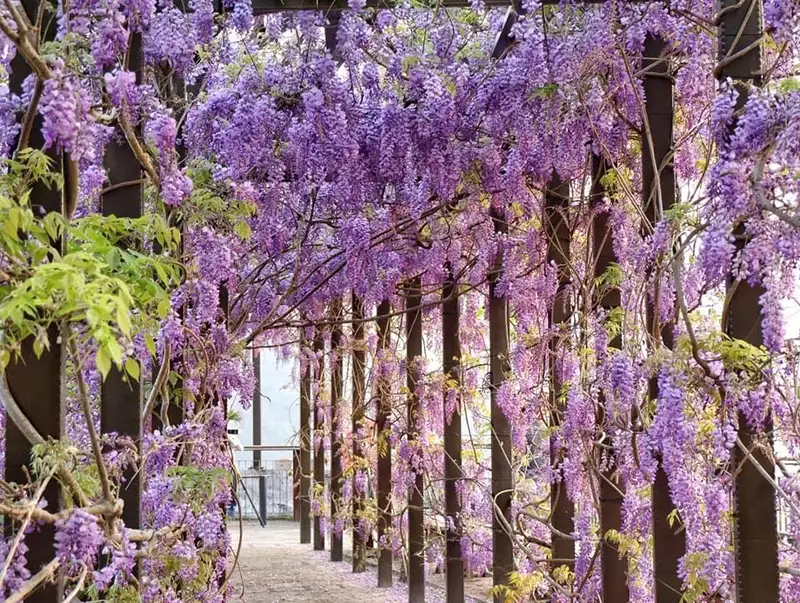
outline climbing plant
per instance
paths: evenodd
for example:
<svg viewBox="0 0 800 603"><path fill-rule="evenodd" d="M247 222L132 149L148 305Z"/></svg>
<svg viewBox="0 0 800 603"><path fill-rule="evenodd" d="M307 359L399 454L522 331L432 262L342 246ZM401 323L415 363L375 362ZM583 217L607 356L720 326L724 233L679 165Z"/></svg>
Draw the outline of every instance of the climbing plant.
<svg viewBox="0 0 800 603"><path fill-rule="evenodd" d="M307 380L314 450L341 459L341 477L303 492L324 531L382 534L378 545L414 572L408 491L420 483L427 531L422 556L439 570L462 563L473 573L491 572L500 493L492 490L492 444L500 412L508 425L506 460L513 483L502 527L514 550L506 579L492 590L496 600L609 601L610 573L622 569L627 600L656 601L659 521L682 535L676 565L668 571L683 601L735 600L740 525L731 520L747 467L766 479L782 521L773 564L784 602L799 598L796 353L790 317L797 282L800 95L796 78L800 9L792 0L744 0L765 27L742 56L720 51L718 30L736 10L709 1L524 3L514 10L407 3L378 8L353 0L346 9L260 13L259 2L36 2L7 0L0 9L0 151L0 390L7 468L0 486L0 591L11 602L40 589L83 600L220 601L230 598L235 559L223 511L234 495L227 430L228 400L253 398L252 348L274 347ZM53 354L65 428L41 434L19 374ZM107 427L107 401L128 391L142 426L124 434ZM761 59L754 81L727 78L735 61L756 51ZM498 377L492 315L500 298L507 341ZM656 120L654 82L666 85L670 117L666 135ZM415 326L421 328L422 356L407 358ZM379 458L393 462L388 490L379 475ZM748 302L758 336L740 328ZM380 512L382 494L394 512Z"/></svg>

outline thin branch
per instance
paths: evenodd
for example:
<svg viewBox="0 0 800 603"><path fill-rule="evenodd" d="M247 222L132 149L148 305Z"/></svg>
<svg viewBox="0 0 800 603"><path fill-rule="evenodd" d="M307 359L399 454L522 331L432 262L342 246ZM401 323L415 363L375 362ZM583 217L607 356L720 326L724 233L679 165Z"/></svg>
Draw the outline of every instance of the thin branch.
<svg viewBox="0 0 800 603"><path fill-rule="evenodd" d="M17 403L10 390L8 383L6 370L4 370L0 376L0 402L5 408L8 416L22 433L31 445L45 445L45 440L32 424ZM85 495L72 474L64 466L59 466L57 473L58 477L72 490L78 501L81 506L86 506L88 502Z"/></svg>
<svg viewBox="0 0 800 603"><path fill-rule="evenodd" d="M98 470L100 480L104 498L110 503L113 499L107 469L103 460L102 452L98 435L94 425L91 403L86 383L82 374L82 366L80 360L80 356L74 339L69 339L70 350L75 364L75 372L78 384L79 394L82 409L87 425L93 452Z"/></svg>
<svg viewBox="0 0 800 603"><path fill-rule="evenodd" d="M76 600L78 596L83 588L88 572L88 568L84 566L77 582L73 590L65 596L63 603L70 603L75 600Z"/></svg>
<svg viewBox="0 0 800 603"><path fill-rule="evenodd" d="M25 532L32 518L34 511L37 507L38 502L41 498L55 471L55 466L46 478L42 482L34 495L32 503L21 524L18 528L17 533L10 547L6 553L6 559L0 572L0 584L3 584L7 572L13 560L15 552L25 535Z"/></svg>
<svg viewBox="0 0 800 603"><path fill-rule="evenodd" d="M59 568L60 562L58 559L54 559L46 565L38 572L28 580L15 592L10 595L5 601L5 603L20 603L26 599L30 594L44 582L53 578L57 569Z"/></svg>
<svg viewBox="0 0 800 603"><path fill-rule="evenodd" d="M153 384L152 389L144 406L142 417L143 421L148 417L154 406L160 390L169 373L170 361L170 348L168 343L165 344L163 357L164 359L159 368L159 371Z"/></svg>

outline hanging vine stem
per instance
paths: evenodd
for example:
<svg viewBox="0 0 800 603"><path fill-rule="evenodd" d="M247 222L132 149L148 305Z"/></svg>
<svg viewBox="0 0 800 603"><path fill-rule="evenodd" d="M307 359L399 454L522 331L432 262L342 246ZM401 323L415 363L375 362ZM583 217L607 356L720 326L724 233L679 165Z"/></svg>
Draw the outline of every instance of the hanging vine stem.
<svg viewBox="0 0 800 603"><path fill-rule="evenodd" d="M32 424L17 403L10 390L8 383L6 371L4 369L0 377L0 400L5 408L8 416L22 433L31 445L45 445L45 440ZM70 471L60 465L57 470L56 474L71 490L81 506L88 506L88 500L79 485Z"/></svg>
<svg viewBox="0 0 800 603"><path fill-rule="evenodd" d="M152 411L155 405L158 396L169 374L171 362L170 359L170 348L169 343L165 343L163 358L159 371L153 384L152 389L144 405L142 415L142 421L146 419Z"/></svg>
<svg viewBox="0 0 800 603"><path fill-rule="evenodd" d="M20 603L26 599L30 594L44 582L54 577L55 573L60 566L60 561L57 559L53 559L38 572L27 581L15 592L5 599L5 603Z"/></svg>
<svg viewBox="0 0 800 603"><path fill-rule="evenodd" d="M102 452L98 435L95 428L92 414L91 403L86 384L82 374L82 365L78 349L74 339L69 338L69 346L71 354L75 363L75 372L78 385L82 411L85 419L97 467L103 493L104 499L110 503L113 499L107 469L103 460Z"/></svg>
<svg viewBox="0 0 800 603"><path fill-rule="evenodd" d="M56 468L54 466L40 485L33 497L33 501L21 524L18 528L14 540L6 553L6 559L0 571L0 585L3 584L6 574L14 558L15 553L18 547L25 535L25 532L33 516L35 510L39 501L43 495L46 488L55 473Z"/></svg>
<svg viewBox="0 0 800 603"><path fill-rule="evenodd" d="M87 567L83 567L80 575L75 586L72 591L65 596L63 603L69 603L76 600L82 589L89 570Z"/></svg>

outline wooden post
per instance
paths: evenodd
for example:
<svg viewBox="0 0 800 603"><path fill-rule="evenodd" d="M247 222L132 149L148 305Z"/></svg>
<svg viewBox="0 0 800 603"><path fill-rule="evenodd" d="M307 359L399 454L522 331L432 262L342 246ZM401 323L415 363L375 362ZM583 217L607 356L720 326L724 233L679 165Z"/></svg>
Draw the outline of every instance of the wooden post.
<svg viewBox="0 0 800 603"><path fill-rule="evenodd" d="M47 331L51 346L37 358L33 351L33 337L23 341L21 361L10 363L6 369L9 388L20 409L42 437L58 439L62 436L63 410L61 403L62 350L58 328L52 327ZM31 445L7 413L5 438L6 454L4 479L8 482L27 484L30 467ZM34 574L54 559L55 525L43 523L39 528L24 536L23 541L28 548L26 556L28 569ZM24 600L34 603L55 603L64 600L59 585L51 583L42 586ZM57 481L53 478L45 490L42 497L48 502L47 511L55 512L62 508L62 493ZM4 525L7 538L15 535L14 523L6 518ZM44 194L36 197L36 201L44 206L55 201ZM54 197L60 198L60 193L54 190ZM54 203L51 211L59 211Z"/></svg>
<svg viewBox="0 0 800 603"><path fill-rule="evenodd" d="M378 517L377 528L379 544L378 563L378 586L382 588L391 587L393 582L391 544L386 542L392 527L392 490L391 486L392 468L392 451L390 438L391 430L391 397L388 380L378 367L379 374L378 379L377 439L378 443L377 492ZM390 323L391 303L385 299L378 307L377 314L378 350L385 355L389 349L391 336Z"/></svg>
<svg viewBox="0 0 800 603"><path fill-rule="evenodd" d="M13 358L5 370L10 392L20 409L43 438L60 439L64 431L64 412L61 396L61 385L64 360L59 329L54 325L46 332L49 345L38 358L33 351L33 337L22 342L21 356L18 361ZM5 409L5 454L4 481L25 485L31 472L31 444L18 428ZM28 550L26 557L28 569L34 574L54 559L55 525L44 524L24 536L23 541ZM35 216L51 212L65 213L64 198L59 190L36 183L29 198ZM12 61L12 70L9 76L9 89L16 94L22 94L23 82L31 73L30 67L18 51ZM31 603L55 603L63 600L63 589L53 582L39 588L25 600ZM63 506L63 494L56 479L52 479L43 494L49 512L58 512ZM40 113L35 119L29 143L32 148L41 149L44 144L41 128L42 120ZM22 6L29 18L35 23L40 0L22 0ZM53 40L55 35L55 23L46 20L42 40ZM62 156L51 149L47 154L53 161L54 170L62 167ZM5 520L3 532L6 537L15 537L14 522Z"/></svg>
<svg viewBox="0 0 800 603"><path fill-rule="evenodd" d="M101 432L129 436L139 447L142 437L142 393L140 381L130 379L125 372L113 365L101 388ZM110 141L105 150L104 163L108 170L109 184L140 180L142 175L142 168L126 139L122 137ZM101 203L102 215L107 216L137 218L142 216L144 208L143 185L137 184L115 189L102 196ZM119 494L124 503L122 518L127 528L141 528L140 512L142 479L135 467L129 466L125 471ZM131 35L130 70L135 72L137 81L141 81L142 53L142 35L137 33Z"/></svg>
<svg viewBox="0 0 800 603"><path fill-rule="evenodd" d="M673 85L667 60L662 56L666 47L664 39L648 35L645 41L643 64L644 75L643 80L646 130L642 142L643 209L650 225L654 226L675 201L675 175L671 157L673 142ZM680 521L670 523L669 516L675 510L662 460L659 458L652 490L652 519L654 543L654 587L656 603L680 603L683 583L679 575L679 563L686 551L685 532ZM656 347L660 339L670 350L673 345L673 324L664 324L657 314L658 310L648 299L647 311L648 329ZM652 377L648 382L649 397L655 401L659 395L657 377Z"/></svg>
<svg viewBox="0 0 800 603"><path fill-rule="evenodd" d="M343 560L343 534L336 531L335 524L341 513L341 504L343 481L341 461L342 439L340 421L340 416L343 385L343 358L341 358L343 338L341 322L343 318L341 300L337 299L331 303L331 318L333 322L331 337L331 352L330 443L330 524L331 534L330 561L339 562Z"/></svg>
<svg viewBox="0 0 800 603"><path fill-rule="evenodd" d="M508 300L505 294L500 295L497 286L503 275L504 252L503 247L508 229L507 219L502 210L493 205L490 212L498 248L488 277L489 285L488 310L489 314L491 409L491 487L493 506L492 524L493 536L493 570L494 603L505 603L506 597L500 587L508 587L510 574L514 571L514 551L513 547L511 505L514 482L512 468L513 449L510 423L499 403L498 390L505 382L510 371L509 356L509 331ZM492 53L492 59L499 60L503 56L511 43L510 32L517 19L517 13L514 7L509 7L504 24Z"/></svg>
<svg viewBox="0 0 800 603"><path fill-rule="evenodd" d="M629 599L629 592L627 584L627 561L621 557L617 548L605 539L604 535L610 530L621 530L622 524L621 513L624 485L615 475L616 467L612 459L608 469L599 474L600 522L603 601L626 603ZM592 238L594 269L595 278L601 277L617 259L613 249L610 217L608 212L600 211L595 213L592 226ZM591 201L594 206L603 199L605 193L602 183L607 167L604 160L597 156L593 156ZM620 307L621 300L619 288L611 288L599 296L598 302L601 308L608 312ZM604 428L604 400L601 394L597 419L599 427ZM622 342L621 335L617 335L609 343L609 348L620 350ZM612 446L610 440L606 444Z"/></svg>
<svg viewBox="0 0 800 603"><path fill-rule="evenodd" d="M512 534L508 531L512 528L511 503L514 485L512 469L512 456L513 452L510 423L499 403L498 389L505 383L509 370L509 338L508 301L506 295L498 295L497 285L503 274L503 247L508 228L505 216L496 208L492 208L491 215L498 246L494 263L489 276L489 309L491 404L491 451L493 514L493 587L508 586L510 573L514 570L514 556ZM495 590L494 603L505 603L506 596Z"/></svg>
<svg viewBox="0 0 800 603"><path fill-rule="evenodd" d="M408 416L408 445L414 449L419 443L419 399L416 388L421 376L417 361L422 355L421 279L417 276L407 285L405 302L407 382L408 396L407 406ZM425 603L425 576L423 506L424 475L421 471L415 473L413 483L409 489L408 498L408 581L409 603Z"/></svg>
<svg viewBox="0 0 800 603"><path fill-rule="evenodd" d="M548 263L557 266L558 288L550 311L549 322L553 333L549 345L549 395L552 428L558 429L565 408L561 398L563 384L557 369L557 359L563 336L561 332L569 319L571 311L566 293L570 280L569 267L571 232L567 219L569 208L569 182L564 183L554 171L545 196L545 223L548 240L547 257ZM566 491L560 471L556 469L553 473L560 476L551 485L551 520L554 528L565 534L572 534L574 530L574 506ZM575 541L554 533L552 537L552 570L561 565L571 565L575 556ZM558 444L555 436L551 436L550 447L551 464L555 470L563 460L564 451Z"/></svg>
<svg viewBox="0 0 800 603"><path fill-rule="evenodd" d="M324 491L325 485L324 419L324 409L318 396L315 402L313 410L314 422L314 443L313 475L315 494ZM325 361L324 357L325 347L322 329L316 328L313 345L319 368L316 376L318 392L324 391L324 372ZM325 536L322 530L321 517L317 513L314 517L313 550L325 550Z"/></svg>
<svg viewBox="0 0 800 603"><path fill-rule="evenodd" d="M311 488L311 434L310 427L311 405L311 364L307 358L301 358L300 408L300 544L307 544L311 542L310 499L309 492ZM303 336L301 340L301 356L305 356L307 342Z"/></svg>
<svg viewBox="0 0 800 603"><path fill-rule="evenodd" d="M300 457L300 453L299 449L294 449L292 452L293 499L293 521L298 522L300 521L301 506L300 502L301 498L301 478ZM266 513L262 514L262 518L266 519Z"/></svg>
<svg viewBox="0 0 800 603"><path fill-rule="evenodd" d="M353 338L353 381L352 426L353 460L356 466L356 470L366 471L366 462L362 450L360 437L357 433L364 427L365 407L365 382L366 346L363 320L364 316L362 302L354 292L352 298ZM358 524L363 511L364 494L358 491L354 471L352 494L353 526L353 553L352 566L353 572L363 572L366 568L366 543Z"/></svg>
<svg viewBox="0 0 800 603"><path fill-rule="evenodd" d="M735 569L737 603L776 603L779 599L779 580L777 519L775 493L771 485L737 446L733 448L732 462L734 467L741 468L736 474L733 491ZM736 109L741 109L749 95L749 85L762 86L762 64L760 39L763 33L762 0L748 0L740 3L735 0L721 0L719 43L719 59L737 56L717 73L722 82L731 77L739 92ZM759 300L764 291L761 286L737 280L732 276L728 280L729 303L723 326L728 335L757 347L763 344L762 319ZM738 418L738 436L745 447L752 450L752 457L772 479L776 475L772 455L762 445L754 446L756 434L741 412ZM734 229L737 253L741 252L747 244L746 224L737 224ZM771 414L764 422L765 437L760 438L771 450L773 422Z"/></svg>
<svg viewBox="0 0 800 603"><path fill-rule="evenodd" d="M447 519L446 532L446 596L448 603L459 603L464 601L464 571L461 544L461 504L458 486L462 478L462 436L461 413L461 364L459 294L458 285L455 279L452 265L448 261L445 266L446 276L442 292L442 337L443 371L446 381L444 389L444 441L445 511Z"/></svg>

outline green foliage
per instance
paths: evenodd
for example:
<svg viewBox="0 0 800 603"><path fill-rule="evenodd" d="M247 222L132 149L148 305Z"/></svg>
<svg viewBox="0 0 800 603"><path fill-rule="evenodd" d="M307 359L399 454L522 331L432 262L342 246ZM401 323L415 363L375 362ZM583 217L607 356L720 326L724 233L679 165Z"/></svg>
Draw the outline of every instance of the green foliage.
<svg viewBox="0 0 800 603"><path fill-rule="evenodd" d="M196 512L205 508L206 501L210 498L230 480L230 475L224 468L207 468L188 466L175 466L168 469L167 476L176 478L174 484L174 494L180 499L190 502Z"/></svg>
<svg viewBox="0 0 800 603"><path fill-rule="evenodd" d="M670 222L677 227L683 225L696 211L696 205L689 203L677 203L664 211L664 217Z"/></svg>
<svg viewBox="0 0 800 603"><path fill-rule="evenodd" d="M721 360L728 371L743 373L757 379L770 357L765 349L757 347L743 340L731 337L721 332L716 332L698 340L698 346L701 351L708 352ZM682 346L687 347L691 344L687 341L681 341Z"/></svg>
<svg viewBox="0 0 800 603"><path fill-rule="evenodd" d="M93 215L71 222L59 213L50 213L41 218L35 215L30 204L31 192L36 181L51 186L61 186L61 176L51 172L51 160L41 152L32 150L21 153L19 161L8 161L9 173L0 177L0 263L4 268L0 275L0 370L21 352L22 340L33 338L33 351L39 356L50 345L49 328L76 325L79 329L61 330L61 334L80 331L83 336L92 339L97 348L97 367L105 377L114 364L132 379L139 379L139 363L124 357L124 347L138 333L155 332L158 318L166 316L170 306L170 292L181 280L180 264L168 257L180 243L180 234L159 216L151 215L135 219ZM155 256L138 251L145 241L158 240L166 255Z"/></svg>
<svg viewBox="0 0 800 603"><path fill-rule="evenodd" d="M189 199L183 204L179 210L180 217L187 226L210 225L218 232L231 234L243 241L249 240L252 235L249 219L256 214L257 207L251 202L233 198L226 192L220 189L218 184L214 182L209 166L201 162L196 162L189 168L189 175L193 182L193 191Z"/></svg>
<svg viewBox="0 0 800 603"><path fill-rule="evenodd" d="M503 597L505 603L519 603L530 600L535 593L541 588L544 583L544 579L542 574L538 572L527 574L522 574L518 572L512 572L509 576L509 582L508 586L496 586L489 590L489 598L499 595Z"/></svg>
<svg viewBox="0 0 800 603"><path fill-rule="evenodd" d="M558 83L549 83L545 85L537 88L532 91L529 96L530 99L545 98L553 95L558 92L559 88Z"/></svg>
<svg viewBox="0 0 800 603"><path fill-rule="evenodd" d="M87 601L102 601L108 603L140 603L142 599L135 586L131 585L113 585L108 591L101 595L96 585L92 585L86 589L85 596Z"/></svg>
<svg viewBox="0 0 800 603"><path fill-rule="evenodd" d="M693 552L686 555L684 560L687 576L687 587L680 599L681 603L693 603L703 601L708 592L709 588L708 581L701 576L708 558L708 554L701 552Z"/></svg>
<svg viewBox="0 0 800 603"><path fill-rule="evenodd" d="M619 264L615 262L611 262L602 274L595 278L595 283L597 287L604 288L612 288L617 287L622 283L623 273Z"/></svg>
<svg viewBox="0 0 800 603"><path fill-rule="evenodd" d="M31 465L30 465L32 476L36 481L41 481L56 471L58 467L73 467L75 458L74 454L75 449L68 446L60 441L51 440L32 447L31 456Z"/></svg>

